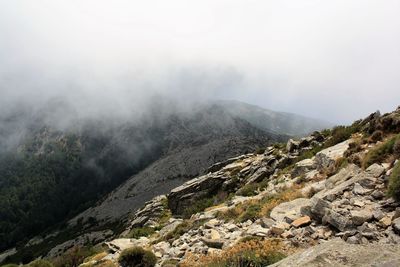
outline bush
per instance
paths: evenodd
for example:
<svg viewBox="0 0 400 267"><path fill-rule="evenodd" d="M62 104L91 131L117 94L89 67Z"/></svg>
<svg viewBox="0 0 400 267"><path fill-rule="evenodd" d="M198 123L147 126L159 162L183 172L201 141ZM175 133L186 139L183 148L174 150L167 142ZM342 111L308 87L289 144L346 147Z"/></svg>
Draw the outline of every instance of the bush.
<svg viewBox="0 0 400 267"><path fill-rule="evenodd" d="M131 238L135 238L137 239L141 237L147 237L154 233L155 231L155 229L150 227L140 227L138 228L134 228L129 232L128 237Z"/></svg>
<svg viewBox="0 0 400 267"><path fill-rule="evenodd" d="M374 132L373 133L370 138L371 142L377 143L375 142L380 141L381 141L383 137L383 132L379 130L378 130Z"/></svg>
<svg viewBox="0 0 400 267"><path fill-rule="evenodd" d="M250 240L245 242L241 242L225 250L221 253L210 253L206 255L195 256L190 255L184 260L180 266L185 267L195 266L214 267L262 267L270 265L284 258L285 256L282 252L282 246L279 240Z"/></svg>
<svg viewBox="0 0 400 267"><path fill-rule="evenodd" d="M53 264L50 262L42 259L38 259L28 264L27 267L53 267Z"/></svg>
<svg viewBox="0 0 400 267"><path fill-rule="evenodd" d="M20 265L14 264L4 264L6 265L1 265L1 267L17 267Z"/></svg>
<svg viewBox="0 0 400 267"><path fill-rule="evenodd" d="M338 126L334 128L333 129L330 134L331 138L325 143L324 147L329 147L333 146L350 138L352 134L353 134L360 131L361 127L359 122L355 122L350 126Z"/></svg>
<svg viewBox="0 0 400 267"><path fill-rule="evenodd" d="M400 160L394 167L392 171L392 173L390 177L389 184L388 192L389 196L390 196L399 201L400 201Z"/></svg>
<svg viewBox="0 0 400 267"><path fill-rule="evenodd" d="M370 150L364 158L363 163L363 167L366 168L374 163L380 163L387 159L389 155L391 155L394 151L394 146L397 141L400 140L400 135L398 135L394 137L381 144Z"/></svg>
<svg viewBox="0 0 400 267"><path fill-rule="evenodd" d="M257 194L256 190L258 189L259 184L247 184L240 188L236 193L236 195L243 196L253 196Z"/></svg>
<svg viewBox="0 0 400 267"><path fill-rule="evenodd" d="M54 266L59 267L70 267L77 266L84 262L86 258L96 254L100 252L99 251L93 247L87 246L75 246L68 250L62 255L61 256L54 259L53 262Z"/></svg>
<svg viewBox="0 0 400 267"><path fill-rule="evenodd" d="M123 267L152 267L156 265L157 259L155 255L150 251L142 249L144 248L138 247L134 247L132 248L126 249L122 251L118 259L119 264Z"/></svg>
<svg viewBox="0 0 400 267"><path fill-rule="evenodd" d="M395 156L395 157L399 158L400 156L400 137L395 143L393 148L393 152Z"/></svg>
<svg viewBox="0 0 400 267"><path fill-rule="evenodd" d="M215 203L214 198L210 197L212 198L205 198L197 200L189 207L184 210L182 215L183 215L184 218L190 218L191 216L192 215L203 211L207 208L213 206Z"/></svg>

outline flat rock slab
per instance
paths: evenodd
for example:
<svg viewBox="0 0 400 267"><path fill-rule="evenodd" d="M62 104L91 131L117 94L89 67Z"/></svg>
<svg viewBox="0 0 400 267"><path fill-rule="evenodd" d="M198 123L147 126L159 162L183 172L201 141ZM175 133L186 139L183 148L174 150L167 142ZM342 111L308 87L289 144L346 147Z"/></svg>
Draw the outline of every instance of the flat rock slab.
<svg viewBox="0 0 400 267"><path fill-rule="evenodd" d="M400 266L400 246L396 246L388 244L375 244L361 245L349 244L340 239L332 239L332 240L310 248L306 250L292 255L270 266L273 267L302 267L343 266L374 267L372 266L389 267Z"/></svg>
<svg viewBox="0 0 400 267"><path fill-rule="evenodd" d="M297 228L300 227L305 226L311 223L311 218L308 216L304 216L302 217L301 217L292 222L292 224L291 225Z"/></svg>

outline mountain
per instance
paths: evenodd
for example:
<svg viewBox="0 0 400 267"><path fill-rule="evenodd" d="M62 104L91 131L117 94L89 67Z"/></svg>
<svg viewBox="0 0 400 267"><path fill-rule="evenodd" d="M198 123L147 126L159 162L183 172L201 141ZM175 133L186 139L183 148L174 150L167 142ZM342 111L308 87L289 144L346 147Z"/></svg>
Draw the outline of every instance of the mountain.
<svg viewBox="0 0 400 267"><path fill-rule="evenodd" d="M276 143L268 147L261 153L248 153L211 165L205 173L180 184L164 194L156 196L136 210L118 224L110 224L98 229L99 223L96 219L80 220L74 228L76 234L60 243L58 237L66 234L60 231L30 240L26 247L8 251L8 262L19 262L23 252L36 251L34 257L44 256L46 260L40 260L41 264L60 266L140 266L191 266L200 267L223 266L273 266L277 267L296 266L399 266L400 220L400 107L393 112L382 115L377 112L348 126L340 126L297 139L290 139L286 144ZM107 201L116 209L120 208L110 196ZM150 182L134 193L151 188ZM123 186L111 195L119 198L117 192L122 190ZM151 179L151 172L142 180ZM40 251L45 245L51 249ZM164 169L154 169L154 174Z"/></svg>
<svg viewBox="0 0 400 267"><path fill-rule="evenodd" d="M82 212L71 221L70 225L95 221L97 225L105 225L125 217L155 195L164 193L185 181L206 172L208 167L216 162L245 153L254 152L257 148L264 147L274 142L286 141L289 136L254 125L251 121L234 114L227 107L227 102L196 105L189 110L179 111L169 106L170 103L158 103L144 115L135 119L106 117L101 118L82 118L78 112L62 101L55 101L40 109L20 108L16 111L1 115L0 130L0 214L1 218L0 231L0 249L23 244L31 237L46 230L54 229L62 222ZM271 116L271 112L263 113L261 109L254 107L258 117Z"/></svg>
<svg viewBox="0 0 400 267"><path fill-rule="evenodd" d="M226 112L235 117L238 117L247 121L258 128L268 131L293 136L298 136L300 137L308 134L317 129L319 130L333 127L333 124L322 120L314 119L290 113L282 112L278 112L266 109L253 105L237 101L218 101L218 104L223 107Z"/></svg>

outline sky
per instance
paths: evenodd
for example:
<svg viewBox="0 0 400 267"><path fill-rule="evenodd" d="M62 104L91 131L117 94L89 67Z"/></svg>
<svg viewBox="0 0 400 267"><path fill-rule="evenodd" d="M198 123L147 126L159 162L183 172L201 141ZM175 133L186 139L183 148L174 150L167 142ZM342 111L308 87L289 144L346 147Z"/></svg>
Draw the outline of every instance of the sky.
<svg viewBox="0 0 400 267"><path fill-rule="evenodd" d="M127 0L0 0L0 105L3 109L24 104L45 105L47 100L57 96L70 100L85 112L103 110L128 112L132 106L143 109L154 95L168 96L184 103L200 100L235 99L275 110L291 112L337 123L349 123L379 109L383 112L394 110L400 103L400 0L394 0L215 0L149 0L145 1Z"/></svg>

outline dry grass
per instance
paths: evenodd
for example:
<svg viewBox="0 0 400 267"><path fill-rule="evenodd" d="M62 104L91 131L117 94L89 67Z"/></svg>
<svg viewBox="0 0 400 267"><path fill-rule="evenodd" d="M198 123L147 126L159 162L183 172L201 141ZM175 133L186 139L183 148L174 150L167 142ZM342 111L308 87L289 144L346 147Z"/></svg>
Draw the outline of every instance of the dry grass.
<svg viewBox="0 0 400 267"><path fill-rule="evenodd" d="M191 254L181 263L180 267L223 267L228 266L232 267L241 266L266 266L275 262L276 262L285 257L285 248L278 239L269 239L267 240L252 240L245 242L239 243L219 253L212 253L205 255L197 255Z"/></svg>
<svg viewBox="0 0 400 267"><path fill-rule="evenodd" d="M254 220L261 217L268 216L273 208L282 203L293 200L297 198L303 197L300 191L302 185L297 185L297 184L292 187L284 190L281 192L274 195L267 196L260 200L250 200L246 202L239 204L231 209L226 211L217 213L217 217L226 220L224 221L234 220L239 222L243 222L249 220Z"/></svg>

